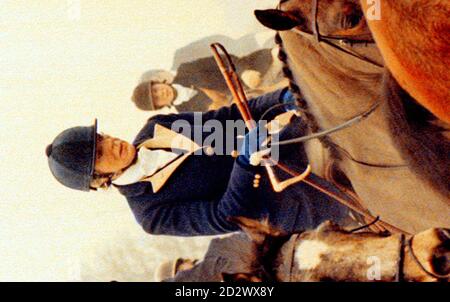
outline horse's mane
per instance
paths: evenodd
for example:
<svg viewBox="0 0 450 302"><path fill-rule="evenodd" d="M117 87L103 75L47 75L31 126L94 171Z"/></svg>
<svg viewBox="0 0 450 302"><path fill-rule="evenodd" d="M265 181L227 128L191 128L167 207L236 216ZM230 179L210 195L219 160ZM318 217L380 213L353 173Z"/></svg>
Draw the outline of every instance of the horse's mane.
<svg viewBox="0 0 450 302"><path fill-rule="evenodd" d="M295 81L292 71L291 71L287 61L287 55L283 48L283 41L278 31L275 36L275 42L279 49L278 59L282 62L283 67L282 70L284 77L289 80L289 88L296 100L296 103L299 108L302 115L308 127L312 133L316 133L322 130L318 123L316 119L313 115L309 113L308 109L308 105L302 93L300 88ZM319 140L325 148L329 150L331 157L335 159L339 159L340 157L335 144L326 136L324 136L319 138Z"/></svg>
<svg viewBox="0 0 450 302"><path fill-rule="evenodd" d="M389 72L385 73L383 87L383 96L388 101L390 130L395 137L395 142L415 172L422 178L426 180L439 191L450 197L450 171L449 167L450 141L442 134L446 129L432 123L436 119L433 115L423 107L416 102L407 92L403 90Z"/></svg>

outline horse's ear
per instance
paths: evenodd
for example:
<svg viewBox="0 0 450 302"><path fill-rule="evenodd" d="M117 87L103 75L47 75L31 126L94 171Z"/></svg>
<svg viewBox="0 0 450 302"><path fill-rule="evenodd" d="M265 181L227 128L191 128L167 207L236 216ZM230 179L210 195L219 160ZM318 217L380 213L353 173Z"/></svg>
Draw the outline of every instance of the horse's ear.
<svg viewBox="0 0 450 302"><path fill-rule="evenodd" d="M258 21L262 24L267 27L278 31L282 31L289 30L303 23L303 21L289 13L276 9L268 9L266 10L255 10L254 13Z"/></svg>
<svg viewBox="0 0 450 302"><path fill-rule="evenodd" d="M231 282L229 283L236 282L262 282L262 279L258 277L255 275L247 273L233 273L235 274L222 273L222 281L225 282Z"/></svg>
<svg viewBox="0 0 450 302"><path fill-rule="evenodd" d="M229 217L228 220L229 221L236 224L250 237L252 241L258 244L262 244L267 236L276 237L285 235L281 231L277 230L270 225L267 219L261 221L249 218L243 217Z"/></svg>

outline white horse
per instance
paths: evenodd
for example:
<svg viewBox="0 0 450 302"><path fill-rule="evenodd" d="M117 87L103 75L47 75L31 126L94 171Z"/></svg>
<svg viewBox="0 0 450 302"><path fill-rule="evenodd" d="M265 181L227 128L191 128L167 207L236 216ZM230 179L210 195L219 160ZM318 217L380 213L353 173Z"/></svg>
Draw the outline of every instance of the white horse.
<svg viewBox="0 0 450 302"><path fill-rule="evenodd" d="M348 179L352 188L373 215L409 233L415 233L435 227L450 227L450 210L448 168L448 142L443 137L435 147L426 142L412 152L404 152L397 142L411 138L410 133L401 133L393 127L392 113L394 109L383 91L383 78L386 71L381 55L373 42L358 0L335 1L331 0L315 0L311 2L303 0L283 0L278 10L256 11L257 18L266 26L280 31L277 42L281 46L280 59L285 62L285 73L291 81L292 90L303 98L299 102L313 132L334 127L366 111L378 102L380 106L363 121L343 130L336 132L321 140L312 140L304 144L314 173L326 177L328 163L335 161L337 167ZM432 165L441 177L432 176L432 168L421 173L420 165ZM421 158L421 154L430 155L422 157L430 161L423 162L411 160Z"/></svg>

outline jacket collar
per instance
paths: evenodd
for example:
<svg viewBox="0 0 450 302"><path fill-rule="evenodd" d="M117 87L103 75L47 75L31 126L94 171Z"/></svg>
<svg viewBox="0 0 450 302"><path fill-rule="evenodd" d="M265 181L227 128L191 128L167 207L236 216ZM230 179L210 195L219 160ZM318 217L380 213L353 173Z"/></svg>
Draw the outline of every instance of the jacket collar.
<svg viewBox="0 0 450 302"><path fill-rule="evenodd" d="M138 184L143 184L145 182L150 182L152 185L153 193L157 193L164 185L180 165L191 155L202 147L197 144L193 141L185 136L156 123L154 131L153 137L143 142L136 147L138 148L145 147L149 149L156 149L160 148L177 149L183 151L183 155L182 155L154 174L141 180ZM121 193L127 195L138 195L138 192L131 192L126 189L130 189L136 185L136 184L125 186L119 186ZM141 185L139 187L143 189L147 186Z"/></svg>
<svg viewBox="0 0 450 302"><path fill-rule="evenodd" d="M153 137L143 142L136 147L138 148L145 147L149 149L167 148L170 149L178 149L189 152L201 148L200 146L190 139L185 136L163 126L157 123L154 128L154 132Z"/></svg>

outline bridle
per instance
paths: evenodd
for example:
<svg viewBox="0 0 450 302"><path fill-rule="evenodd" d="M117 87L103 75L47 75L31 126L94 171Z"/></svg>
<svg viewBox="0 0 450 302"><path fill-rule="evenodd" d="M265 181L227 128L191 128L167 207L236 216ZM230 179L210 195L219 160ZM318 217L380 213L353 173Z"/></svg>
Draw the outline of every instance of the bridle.
<svg viewBox="0 0 450 302"><path fill-rule="evenodd" d="M405 281L404 276L404 267L406 251L408 251L415 263L420 269L422 271L427 275L440 281L444 281L450 278L450 273L444 275L431 272L422 264L416 255L413 249L413 244L414 236L411 236L408 240L404 234L400 234L400 243L399 254L397 262L397 267L396 282L401 282Z"/></svg>
<svg viewBox="0 0 450 302"><path fill-rule="evenodd" d="M385 66L363 55L344 47L348 45L361 44L367 45L370 44L375 44L375 42L371 35L363 35L343 36L334 36L322 35L320 32L318 20L319 6L319 0L312 0L312 14L311 23L312 33L305 30L300 30L296 28L293 28L292 31L300 35L307 37L313 37L317 43L322 43L327 45L339 51L375 66L382 68ZM278 6L279 9L281 5L280 4L288 0L282 0Z"/></svg>
<svg viewBox="0 0 450 302"><path fill-rule="evenodd" d="M418 265L421 270L429 276L433 278L435 278L441 281L444 281L450 278L450 273L444 275L431 272L427 269L425 267L420 261L416 255L413 249L413 245L414 235L407 240L406 246L415 263ZM402 236L404 236L403 233Z"/></svg>
<svg viewBox="0 0 450 302"><path fill-rule="evenodd" d="M319 4L319 0L312 0L312 23L313 35L317 43L324 43L338 50L361 60L381 68L385 67L384 66L369 58L358 53L348 50L342 46L348 45L357 44L375 44L374 39L370 36L363 35L361 36L354 36L350 39L345 36L325 36L320 34L318 20ZM309 33L294 29L294 31L302 35L308 35ZM339 42L335 45L334 41Z"/></svg>
<svg viewBox="0 0 450 302"><path fill-rule="evenodd" d="M324 43L344 53L379 67L385 67L372 60L362 55L344 48L343 45L364 43L365 44L375 44L375 42L371 36L351 36L351 40L349 36L329 36L321 35L320 32L318 20L319 4L319 0L312 0L312 19L311 24L312 32L303 31L296 28L290 29L294 32L302 36L313 37L317 43ZM273 145L286 145L288 144L305 142L312 139L321 138L330 134L347 128L369 117L379 106L381 102L375 102L369 109L362 113L335 127L328 129L306 136L299 138L284 141L274 142ZM281 4L289 0L281 0L276 8L281 9ZM378 167L383 165L373 165ZM372 164L367 163L368 166ZM335 43L337 40L338 44ZM362 164L367 164L362 162Z"/></svg>

